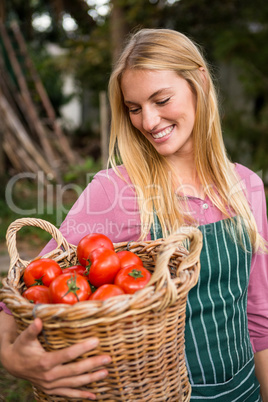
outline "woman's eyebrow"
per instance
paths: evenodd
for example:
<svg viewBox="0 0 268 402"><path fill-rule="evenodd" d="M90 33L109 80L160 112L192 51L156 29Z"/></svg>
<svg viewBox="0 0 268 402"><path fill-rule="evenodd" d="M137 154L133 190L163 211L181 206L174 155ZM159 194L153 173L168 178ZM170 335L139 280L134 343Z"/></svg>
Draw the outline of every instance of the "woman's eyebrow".
<svg viewBox="0 0 268 402"><path fill-rule="evenodd" d="M150 95L148 99L150 100L156 96L161 94L171 89L170 87L166 87L168 88L163 88L158 90L152 94Z"/></svg>
<svg viewBox="0 0 268 402"><path fill-rule="evenodd" d="M166 92L167 91L171 89L171 87L166 87L168 88L162 88L156 91L149 96L148 100L150 100L156 96ZM135 102L127 100L124 100L124 103L127 104L136 104Z"/></svg>

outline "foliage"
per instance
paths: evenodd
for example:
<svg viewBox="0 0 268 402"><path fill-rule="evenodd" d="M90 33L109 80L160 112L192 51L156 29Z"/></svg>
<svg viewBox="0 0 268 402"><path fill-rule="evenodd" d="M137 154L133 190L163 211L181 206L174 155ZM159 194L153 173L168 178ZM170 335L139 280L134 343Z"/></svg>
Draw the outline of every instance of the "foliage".
<svg viewBox="0 0 268 402"><path fill-rule="evenodd" d="M35 400L33 395L32 388L31 384L27 381L15 378L5 371L0 363L0 401L11 402L34 402Z"/></svg>
<svg viewBox="0 0 268 402"><path fill-rule="evenodd" d="M87 177L91 177L101 169L101 164L99 159L96 163L92 157L88 157L88 159L87 157L82 165L78 165L72 166L66 174L65 173L64 179L65 183L78 183L84 186L87 184Z"/></svg>
<svg viewBox="0 0 268 402"><path fill-rule="evenodd" d="M7 4L8 17L15 14L25 28L24 31L30 42L40 43L48 40L58 43L68 51L68 55L62 59L61 69L71 71L75 76L78 88L82 91L89 90L96 94L93 98L93 102L98 103L98 92L106 88L114 57L114 33L122 32L120 39L122 45L128 32L132 32L141 27L158 27L171 28L187 34L203 48L206 57L210 64L216 67L214 72L217 79L220 74L220 65L224 63L234 68L243 88L242 95L249 106L246 110L239 109L237 100L230 90L226 90L227 82L220 82L220 90L224 104L223 124L228 149L233 158L237 158L237 144L243 144L251 162L249 167L260 166L268 171L268 160L265 156L265 151L268 147L268 120L267 116L268 102L268 80L267 75L268 49L266 45L268 41L268 2L264 0L249 1L227 0L223 2L219 0L176 0L106 0L112 11L105 16L91 17L94 3L78 0L31 0L27 2L20 0L9 0ZM46 12L51 16L53 24L45 33L36 32L28 27L32 14ZM77 22L77 29L71 33L63 29L62 18L63 13L69 13ZM54 89L52 84L48 90L52 98ZM62 14L58 12L62 6ZM39 69L43 69L44 63Z"/></svg>
<svg viewBox="0 0 268 402"><path fill-rule="evenodd" d="M42 190L40 196L40 187L38 190L38 185L23 180L15 186L10 197L0 197L0 221L1 227L0 238L0 242L5 242L5 236L8 226L15 220L20 218L29 217L44 219L57 226L58 226L65 217L68 211L76 199L78 194L72 191L62 191L65 190L58 187L49 186L50 188ZM19 237L29 242L34 246L38 245L41 243L45 244L51 237L48 233L38 228L32 227L26 227L21 229L18 233ZM54 194L50 194L53 190Z"/></svg>
<svg viewBox="0 0 268 402"><path fill-rule="evenodd" d="M9 180L8 177L2 177L2 182L4 185L0 187L0 222L1 226L0 237L0 243L4 242L6 231L10 223L19 218L28 217L38 218L46 220L58 227L65 217L73 204L93 177L101 168L101 163L99 159L95 160L91 157L87 157L82 165L72 165L64 177L64 184L47 183L43 184L41 181L41 177L37 176L37 180L30 180L19 176ZM40 242L44 244L50 239L50 235L46 232L34 227L26 227L21 229L18 234L27 241L31 242L31 245L39 245ZM17 180L13 183L13 179Z"/></svg>
<svg viewBox="0 0 268 402"><path fill-rule="evenodd" d="M108 39L109 37L109 32L107 24L105 24L100 27L98 25L88 38L80 36L67 40L65 44L69 54L66 57L66 63L68 66L69 71L73 73L79 87L84 89L90 89L98 92L107 89L107 87L111 65L111 53Z"/></svg>
<svg viewBox="0 0 268 402"><path fill-rule="evenodd" d="M223 131L226 142L226 146L230 153L232 160L250 167L257 172L261 171L264 176L265 168L267 169L267 158L266 133L261 125L256 123L252 120L249 121L245 119L241 112L234 111L228 113L223 120Z"/></svg>
<svg viewBox="0 0 268 402"><path fill-rule="evenodd" d="M38 71L42 82L46 90L49 95L50 100L54 108L57 115L61 115L59 111L61 107L69 102L72 98L73 94L65 95L63 90L64 82L63 75L64 77L65 72L63 56L55 57L50 55L47 49L44 46L43 48L32 46L31 51L31 56L36 68ZM32 99L38 104L38 99Z"/></svg>

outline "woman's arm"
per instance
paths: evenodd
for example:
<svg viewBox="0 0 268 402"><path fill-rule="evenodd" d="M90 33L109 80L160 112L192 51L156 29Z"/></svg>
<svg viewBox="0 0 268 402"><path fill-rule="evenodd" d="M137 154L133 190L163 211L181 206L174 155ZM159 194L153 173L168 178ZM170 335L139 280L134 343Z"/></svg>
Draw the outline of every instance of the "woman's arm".
<svg viewBox="0 0 268 402"><path fill-rule="evenodd" d="M98 346L98 338L90 338L86 341L61 350L50 352L45 351L38 340L38 335L42 329L42 321L38 318L25 330L17 337L16 324L14 318L2 311L0 314L0 357L3 367L14 376L28 380L49 395L57 395L76 398L95 399L95 395L88 391L84 391L76 389L90 383L105 378L108 374L107 369L101 369L93 373L91 371L112 361L108 355L102 355L85 359L75 363L71 361Z"/></svg>
<svg viewBox="0 0 268 402"><path fill-rule="evenodd" d="M77 245L81 238L90 233L96 232L104 234L110 238L113 243L117 243L132 240L136 242L140 235L140 217L138 207L136 194L131 184L121 179L110 169L108 174L104 171L100 171L79 197L68 213L64 221L61 223L60 230L63 235L70 244ZM50 252L56 248L56 244L55 240L51 240L40 253L43 255ZM122 167L121 172L125 172Z"/></svg>
<svg viewBox="0 0 268 402"><path fill-rule="evenodd" d="M261 390L262 401L264 402L268 402L268 349L266 349L259 352L256 352L254 356L255 364L255 370L256 376L260 384Z"/></svg>

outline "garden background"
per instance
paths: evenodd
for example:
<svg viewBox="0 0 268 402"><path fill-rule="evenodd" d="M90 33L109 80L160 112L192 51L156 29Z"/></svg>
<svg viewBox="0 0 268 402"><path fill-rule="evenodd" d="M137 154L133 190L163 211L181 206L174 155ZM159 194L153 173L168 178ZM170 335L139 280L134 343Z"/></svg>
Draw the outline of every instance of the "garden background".
<svg viewBox="0 0 268 402"><path fill-rule="evenodd" d="M35 136L21 111L19 117L30 140L36 146L45 161L55 170L56 174L40 169L29 171L26 158L21 155L22 147L17 145L4 123L6 116L0 107L0 259L1 275L6 275L9 259L5 243L5 234L9 224L18 218L31 216L45 219L58 226L76 199L95 173L104 166L107 158L107 140L109 128L109 110L106 93L111 67L119 52L127 35L142 27L152 28L158 27L175 29L186 34L201 46L212 70L218 89L225 145L232 160L244 164L259 174L268 187L268 73L268 2L264 0L212 0L15 0L2 0L0 6L0 22L8 33L15 22L18 26L26 44L29 57L32 62L55 114L54 121L57 126L50 125L49 131L54 135L53 128L58 127L65 139L54 145L52 136L51 158L45 151L41 138ZM0 401L32 401L31 386L26 381L14 379L0 367ZM35 257L50 237L39 229L26 227L18 233L18 247L22 257L28 259ZM14 89L19 91L20 84L8 59L3 33L1 29L1 74L8 74ZM38 120L46 127L44 112L39 110L40 99L31 94L31 99L37 110ZM67 141L71 156L67 159L64 146ZM0 97L4 94L0 83ZM26 70L22 66L22 71L26 77Z"/></svg>

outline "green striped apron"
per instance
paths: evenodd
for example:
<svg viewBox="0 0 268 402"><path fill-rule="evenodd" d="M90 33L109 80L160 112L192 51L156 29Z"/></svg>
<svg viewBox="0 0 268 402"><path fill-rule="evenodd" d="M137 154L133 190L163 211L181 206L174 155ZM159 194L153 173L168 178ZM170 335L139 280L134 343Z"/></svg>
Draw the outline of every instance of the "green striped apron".
<svg viewBox="0 0 268 402"><path fill-rule="evenodd" d="M186 363L192 390L191 401L244 402L254 402L261 401L258 382L254 372L254 359L248 331L246 310L247 306L247 292L252 253L250 243L246 231L242 234L244 247L234 240L234 227L231 220L227 220L230 230L227 230L223 220L211 224L199 226L203 234L203 246L200 257L201 263L200 277L196 286L189 293L187 303L185 338ZM161 227L156 216L156 231L151 230L152 239L163 237Z"/></svg>

